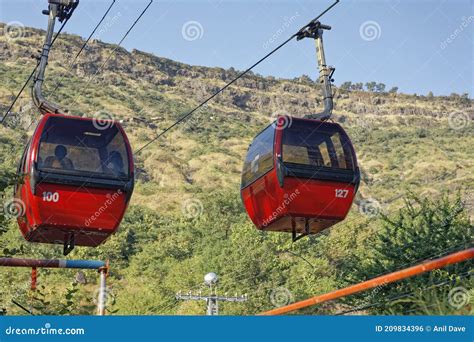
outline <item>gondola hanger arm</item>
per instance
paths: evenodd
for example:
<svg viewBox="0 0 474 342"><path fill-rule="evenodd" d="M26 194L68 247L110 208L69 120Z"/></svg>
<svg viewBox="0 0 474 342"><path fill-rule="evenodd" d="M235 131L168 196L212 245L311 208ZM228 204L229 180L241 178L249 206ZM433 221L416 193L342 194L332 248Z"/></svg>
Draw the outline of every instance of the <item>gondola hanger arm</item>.
<svg viewBox="0 0 474 342"><path fill-rule="evenodd" d="M332 89L333 75L335 71L335 68L326 64L326 60L323 42L323 34L324 30L331 30L331 26L322 24L317 20L312 20L309 24L302 28L296 35L298 41L307 38L311 38L315 40L318 67L319 71L319 82L322 86L323 100L324 108L322 112L315 114L309 114L305 116L305 118L314 119L325 121L331 118L333 107L333 96Z"/></svg>
<svg viewBox="0 0 474 342"><path fill-rule="evenodd" d="M47 100L42 93L42 86L44 81L45 71L48 63L49 53L51 48L56 18L61 22L70 18L79 3L79 0L48 0L48 10L44 10L42 13L49 16L45 40L42 48L38 66L34 79L32 93L33 102L42 114L49 113L58 113L63 112L60 108L60 106Z"/></svg>

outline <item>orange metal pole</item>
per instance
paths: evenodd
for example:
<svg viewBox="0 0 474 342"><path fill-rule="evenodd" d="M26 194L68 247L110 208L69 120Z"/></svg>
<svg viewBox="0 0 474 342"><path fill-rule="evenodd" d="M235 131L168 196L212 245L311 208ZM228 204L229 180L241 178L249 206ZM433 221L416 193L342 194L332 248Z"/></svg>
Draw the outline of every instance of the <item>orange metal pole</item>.
<svg viewBox="0 0 474 342"><path fill-rule="evenodd" d="M474 247L466 250L461 251L436 259L426 261L420 264L384 275L338 290L314 297L285 306L261 313L258 315L278 315L283 314L303 308L329 301L357 293L383 285L391 283L420 274L474 258Z"/></svg>

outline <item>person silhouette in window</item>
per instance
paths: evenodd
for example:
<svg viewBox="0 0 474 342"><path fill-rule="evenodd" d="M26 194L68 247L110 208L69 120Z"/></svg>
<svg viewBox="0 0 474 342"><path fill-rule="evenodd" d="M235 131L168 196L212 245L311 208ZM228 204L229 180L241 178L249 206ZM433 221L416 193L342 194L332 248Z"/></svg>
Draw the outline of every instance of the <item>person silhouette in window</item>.
<svg viewBox="0 0 474 342"><path fill-rule="evenodd" d="M124 163L121 154L117 151L112 151L109 155L107 166L107 167L114 175L118 177L122 177L126 176L124 172Z"/></svg>
<svg viewBox="0 0 474 342"><path fill-rule="evenodd" d="M62 145L57 145L55 149L54 156L51 156L47 157L44 163L44 166L48 168L52 168L69 170L73 170L74 168L72 161L68 158L67 159L67 154L68 152L66 147Z"/></svg>
<svg viewBox="0 0 474 342"><path fill-rule="evenodd" d="M319 147L317 146L312 146L307 148L310 165L319 167L324 166L324 162L322 154Z"/></svg>

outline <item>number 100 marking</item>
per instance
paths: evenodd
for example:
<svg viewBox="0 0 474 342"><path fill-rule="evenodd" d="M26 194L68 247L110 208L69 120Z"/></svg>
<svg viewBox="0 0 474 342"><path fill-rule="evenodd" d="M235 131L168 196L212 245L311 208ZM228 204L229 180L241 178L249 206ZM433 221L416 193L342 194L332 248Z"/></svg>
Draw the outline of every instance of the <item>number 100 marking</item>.
<svg viewBox="0 0 474 342"><path fill-rule="evenodd" d="M43 192L42 197L43 195L43 201L50 202L58 202L59 200L59 193L57 192Z"/></svg>

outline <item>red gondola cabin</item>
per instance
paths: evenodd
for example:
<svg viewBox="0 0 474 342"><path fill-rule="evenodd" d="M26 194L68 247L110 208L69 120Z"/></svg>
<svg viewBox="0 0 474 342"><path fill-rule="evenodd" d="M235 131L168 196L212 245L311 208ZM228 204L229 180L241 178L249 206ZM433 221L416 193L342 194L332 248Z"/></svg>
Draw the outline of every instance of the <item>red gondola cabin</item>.
<svg viewBox="0 0 474 342"><path fill-rule="evenodd" d="M250 145L243 168L241 190L241 197L248 214L257 228L261 230L292 232L294 241L298 238L297 233L304 235L317 233L343 220L349 211L358 188L360 176L354 149L348 136L340 125L330 122L281 116L276 121L261 132Z"/></svg>
<svg viewBox="0 0 474 342"><path fill-rule="evenodd" d="M126 134L118 122L112 121L98 121L93 119L53 114L46 114L42 118L23 154L18 170L20 180L15 188L15 197L25 207L18 220L21 232L25 239L32 242L63 244L66 255L75 245L96 247L116 231L124 215L134 187L134 169L132 153Z"/></svg>

